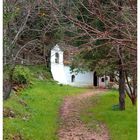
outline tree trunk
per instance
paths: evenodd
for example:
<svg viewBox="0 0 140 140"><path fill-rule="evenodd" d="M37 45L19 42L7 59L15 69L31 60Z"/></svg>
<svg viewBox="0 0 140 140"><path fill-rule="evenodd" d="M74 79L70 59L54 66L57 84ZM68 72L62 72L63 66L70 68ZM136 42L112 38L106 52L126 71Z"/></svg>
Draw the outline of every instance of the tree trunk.
<svg viewBox="0 0 140 140"><path fill-rule="evenodd" d="M137 77L134 73L133 78L133 89L132 100L131 100L133 105L136 105L137 97L137 89L136 91L137 87Z"/></svg>
<svg viewBox="0 0 140 140"><path fill-rule="evenodd" d="M131 98L131 101L133 105L136 105L136 96L133 94Z"/></svg>
<svg viewBox="0 0 140 140"><path fill-rule="evenodd" d="M125 110L125 74L123 69L121 65L119 72L119 104L120 110Z"/></svg>
<svg viewBox="0 0 140 140"><path fill-rule="evenodd" d="M122 45L121 47L120 45L118 50L119 58L119 67L120 65L119 70L119 104L120 110L125 110L125 74L123 66L124 62L123 49ZM121 20L122 17L120 16L123 14L121 14L123 3L123 1L122 0L118 0L118 4L119 8L120 11L118 12L120 20ZM123 38L119 29L118 33L118 37L121 39ZM119 24L118 26L120 26Z"/></svg>
<svg viewBox="0 0 140 140"><path fill-rule="evenodd" d="M9 98L13 85L13 75L15 68L15 61L12 67L11 65L10 71L9 69L8 79L4 80L3 78L3 99L5 100Z"/></svg>
<svg viewBox="0 0 140 140"><path fill-rule="evenodd" d="M130 85L130 81L129 83L127 72L125 70L125 76L129 90L128 90L126 86L126 92L128 96L131 100L132 104L135 105L136 103L137 97L136 93L137 95L136 90L136 81L137 81L135 76L134 74L133 79L131 76L131 78L133 82L134 83Z"/></svg>

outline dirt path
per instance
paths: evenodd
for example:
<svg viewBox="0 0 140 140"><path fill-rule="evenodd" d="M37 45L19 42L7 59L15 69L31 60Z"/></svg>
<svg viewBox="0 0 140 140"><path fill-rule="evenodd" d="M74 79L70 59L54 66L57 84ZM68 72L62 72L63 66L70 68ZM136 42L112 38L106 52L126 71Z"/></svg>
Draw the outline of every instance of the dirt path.
<svg viewBox="0 0 140 140"><path fill-rule="evenodd" d="M66 97L62 106L61 109L60 113L62 122L59 132L58 131L59 140L109 140L109 137L108 132L105 126L106 125L100 124L99 126L99 130L101 131L96 131L87 127L80 119L80 113L81 109L82 109L89 104L89 101L90 97L95 95L96 94L105 92L105 90L94 90L94 92L93 89L83 94L78 95L70 97Z"/></svg>

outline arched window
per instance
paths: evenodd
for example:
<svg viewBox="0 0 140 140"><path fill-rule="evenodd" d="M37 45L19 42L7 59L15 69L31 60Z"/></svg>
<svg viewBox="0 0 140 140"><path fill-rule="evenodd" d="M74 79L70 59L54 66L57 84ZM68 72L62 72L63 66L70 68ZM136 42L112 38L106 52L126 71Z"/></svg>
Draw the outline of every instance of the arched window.
<svg viewBox="0 0 140 140"><path fill-rule="evenodd" d="M74 82L75 80L75 75L72 75L71 78L71 82Z"/></svg>
<svg viewBox="0 0 140 140"><path fill-rule="evenodd" d="M55 63L59 63L59 53L55 53Z"/></svg>
<svg viewBox="0 0 140 140"><path fill-rule="evenodd" d="M104 78L101 78L101 82L104 82Z"/></svg>

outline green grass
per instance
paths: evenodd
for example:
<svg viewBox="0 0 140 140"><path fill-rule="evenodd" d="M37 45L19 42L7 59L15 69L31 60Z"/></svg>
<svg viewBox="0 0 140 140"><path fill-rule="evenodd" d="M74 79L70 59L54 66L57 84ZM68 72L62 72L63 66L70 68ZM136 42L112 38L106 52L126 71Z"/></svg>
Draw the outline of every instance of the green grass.
<svg viewBox="0 0 140 140"><path fill-rule="evenodd" d="M14 136L20 135L22 136L24 140L57 140L57 135L56 133L59 126L59 109L61 104L64 97L64 96L77 94L81 92L85 91L85 89L72 87L68 86L57 85L55 82L43 81L39 81L35 80L33 86L28 88L21 92L18 96L14 94L12 94L10 98L8 100L4 101L4 108L10 108L15 114L15 118L4 117L4 139L12 140ZM28 105L26 107L25 105L20 103L20 100L24 101L24 103Z"/></svg>
<svg viewBox="0 0 140 140"><path fill-rule="evenodd" d="M105 123L108 129L110 134L111 140L136 140L137 138L137 110L136 106L132 106L130 99L126 98L126 109L125 111L113 110L112 107L113 105L118 104L118 92L116 91L109 91L108 93L101 95L96 95L98 96L91 98L92 106L88 107L86 110L81 113L81 119L91 127L94 129L96 129L95 124L97 124L97 122L101 122Z"/></svg>
<svg viewBox="0 0 140 140"><path fill-rule="evenodd" d="M51 73L47 67L42 65L37 65L35 66L25 66L28 67L28 68L31 72L32 73L32 77L36 79L37 77L37 80L40 74L43 79L48 79L48 80L52 79L52 77Z"/></svg>

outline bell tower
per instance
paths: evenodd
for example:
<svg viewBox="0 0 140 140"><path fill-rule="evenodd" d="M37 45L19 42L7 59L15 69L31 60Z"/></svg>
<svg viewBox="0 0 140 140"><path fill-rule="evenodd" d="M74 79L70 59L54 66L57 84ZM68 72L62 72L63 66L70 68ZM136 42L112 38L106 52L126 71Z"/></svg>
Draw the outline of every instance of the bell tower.
<svg viewBox="0 0 140 140"><path fill-rule="evenodd" d="M51 63L54 64L58 64L56 65L60 64L63 65L63 52L57 44L51 51Z"/></svg>
<svg viewBox="0 0 140 140"><path fill-rule="evenodd" d="M54 80L58 81L58 82L63 84L67 84L66 76L65 74L63 60L63 52L57 44L51 51L51 59L50 57L51 65L51 72Z"/></svg>

